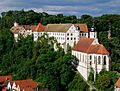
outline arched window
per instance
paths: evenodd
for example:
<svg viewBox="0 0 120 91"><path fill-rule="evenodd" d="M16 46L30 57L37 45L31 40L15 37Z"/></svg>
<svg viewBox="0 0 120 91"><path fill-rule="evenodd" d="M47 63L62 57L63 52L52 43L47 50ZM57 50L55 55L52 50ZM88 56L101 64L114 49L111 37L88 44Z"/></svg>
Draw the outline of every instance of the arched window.
<svg viewBox="0 0 120 91"><path fill-rule="evenodd" d="M83 32L82 35L83 36L84 36Z"/></svg>
<svg viewBox="0 0 120 91"><path fill-rule="evenodd" d="M90 54L90 59L91 61L92 57Z"/></svg>
<svg viewBox="0 0 120 91"><path fill-rule="evenodd" d="M94 56L94 64L98 63L97 62L96 56Z"/></svg>
<svg viewBox="0 0 120 91"><path fill-rule="evenodd" d="M90 60L90 65L92 65L92 62Z"/></svg>
<svg viewBox="0 0 120 91"><path fill-rule="evenodd" d="M81 62L81 53L79 56L80 58L79 58Z"/></svg>
<svg viewBox="0 0 120 91"><path fill-rule="evenodd" d="M103 63L105 66L106 64L106 56L104 56Z"/></svg>
<svg viewBox="0 0 120 91"><path fill-rule="evenodd" d="M98 56L98 64L100 64L101 60L100 56Z"/></svg>

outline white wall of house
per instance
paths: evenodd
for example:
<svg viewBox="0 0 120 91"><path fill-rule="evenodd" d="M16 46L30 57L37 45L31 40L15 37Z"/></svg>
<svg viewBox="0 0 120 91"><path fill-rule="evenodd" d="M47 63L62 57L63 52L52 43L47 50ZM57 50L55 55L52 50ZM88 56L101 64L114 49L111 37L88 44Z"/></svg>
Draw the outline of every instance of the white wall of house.
<svg viewBox="0 0 120 91"><path fill-rule="evenodd" d="M55 37L55 38L58 42L59 43L60 43L62 48L66 49L67 44L69 44L72 48L76 42L77 43L80 37L79 33L80 35L79 29L78 31L74 25L73 25L66 31L68 32L45 32L46 33L47 33L49 37ZM34 41L37 41L38 37L40 37L44 32L34 32L33 31Z"/></svg>
<svg viewBox="0 0 120 91"><path fill-rule="evenodd" d="M12 88L11 83L10 85L10 81L7 85L7 89L11 90Z"/></svg>
<svg viewBox="0 0 120 91"><path fill-rule="evenodd" d="M12 91L20 91L19 85L16 85L15 81L12 86Z"/></svg>
<svg viewBox="0 0 120 91"><path fill-rule="evenodd" d="M33 32L33 35L34 41L38 41L37 40L39 36L39 32Z"/></svg>
<svg viewBox="0 0 120 91"><path fill-rule="evenodd" d="M63 32L47 32L47 33L49 37L53 37L61 44L65 43L66 34Z"/></svg>
<svg viewBox="0 0 120 91"><path fill-rule="evenodd" d="M32 30L26 30L26 35L32 35Z"/></svg>
<svg viewBox="0 0 120 91"><path fill-rule="evenodd" d="M14 33L14 38L17 43L18 41L18 34Z"/></svg>
<svg viewBox="0 0 120 91"><path fill-rule="evenodd" d="M74 45L75 44L79 41L80 35L80 31L76 29L76 28L73 24L66 33L66 45L68 45L69 44L72 48Z"/></svg>
<svg viewBox="0 0 120 91"><path fill-rule="evenodd" d="M88 73L89 70L88 68L88 64L87 60L88 62L87 58L87 54L85 53L74 51L72 51L72 55L76 56L79 61L78 64L77 69L84 78L86 80L88 80L89 71Z"/></svg>
<svg viewBox="0 0 120 91"><path fill-rule="evenodd" d="M119 88L115 86L115 87L114 91L120 91L120 88Z"/></svg>

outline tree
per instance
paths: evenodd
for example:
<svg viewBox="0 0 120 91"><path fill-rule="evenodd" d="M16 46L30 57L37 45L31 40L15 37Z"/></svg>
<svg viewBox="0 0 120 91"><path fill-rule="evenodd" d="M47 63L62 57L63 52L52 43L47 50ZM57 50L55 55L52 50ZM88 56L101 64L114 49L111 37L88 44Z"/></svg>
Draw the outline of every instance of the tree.
<svg viewBox="0 0 120 91"><path fill-rule="evenodd" d="M114 85L116 81L116 77L117 78L120 76L116 74L118 73L117 72L107 71L101 71L98 75L97 80L95 82L97 88L101 90L106 90L106 89L110 91L114 90Z"/></svg>
<svg viewBox="0 0 120 91"><path fill-rule="evenodd" d="M68 85L68 91L89 91L89 86L87 84L80 75L81 74L77 73L76 74L74 78Z"/></svg>

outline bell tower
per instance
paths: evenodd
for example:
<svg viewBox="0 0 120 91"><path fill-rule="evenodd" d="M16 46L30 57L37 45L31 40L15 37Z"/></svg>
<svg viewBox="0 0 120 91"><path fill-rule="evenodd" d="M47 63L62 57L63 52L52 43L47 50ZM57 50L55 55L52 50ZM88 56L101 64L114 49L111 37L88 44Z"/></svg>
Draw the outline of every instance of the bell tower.
<svg viewBox="0 0 120 91"><path fill-rule="evenodd" d="M96 27L94 27L94 25L90 28L89 37L90 38L97 38L97 34Z"/></svg>

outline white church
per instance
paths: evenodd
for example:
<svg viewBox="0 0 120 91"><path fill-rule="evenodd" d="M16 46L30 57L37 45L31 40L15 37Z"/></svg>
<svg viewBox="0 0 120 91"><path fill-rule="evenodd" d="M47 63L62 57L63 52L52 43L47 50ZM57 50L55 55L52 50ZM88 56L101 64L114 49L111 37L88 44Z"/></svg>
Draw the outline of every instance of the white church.
<svg viewBox="0 0 120 91"><path fill-rule="evenodd" d="M93 69L94 73L94 81L96 77L96 73L97 74L102 70L104 70L109 71L110 69L110 60L109 53L105 47L104 48L103 44L99 44L97 37L97 33L94 28L91 28L91 31L89 33L89 38L80 38L77 44L73 47L72 51L72 55L74 55L79 61L77 68L77 69L86 81L87 79L88 81L88 77L90 73L91 69Z"/></svg>

